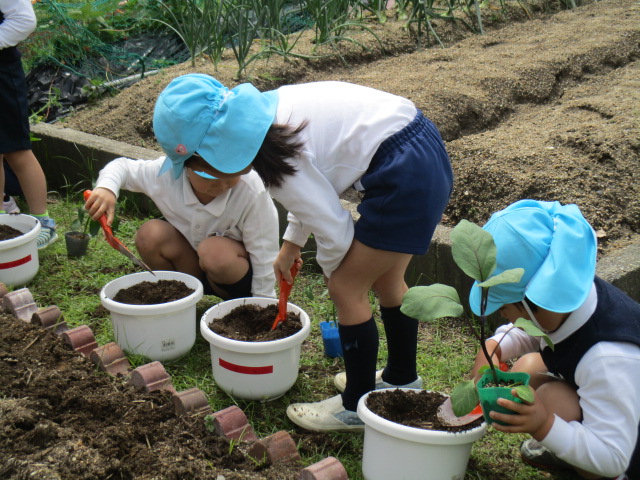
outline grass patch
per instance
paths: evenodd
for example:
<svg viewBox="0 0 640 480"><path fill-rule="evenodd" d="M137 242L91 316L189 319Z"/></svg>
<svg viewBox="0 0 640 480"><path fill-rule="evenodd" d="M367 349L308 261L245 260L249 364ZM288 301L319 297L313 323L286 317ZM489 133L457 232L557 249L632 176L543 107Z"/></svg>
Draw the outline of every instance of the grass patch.
<svg viewBox="0 0 640 480"><path fill-rule="evenodd" d="M361 462L363 435L350 433L313 433L297 429L287 418L284 412L289 403L304 401L317 401L336 394L332 378L343 369L342 360L325 357L318 323L335 318L335 311L329 299L320 273L308 261L297 278L289 301L306 310L312 320L311 334L303 344L300 373L296 384L281 398L267 403L247 402L230 397L215 385L211 370L209 346L199 333L199 324L195 344L190 353L178 360L164 365L178 391L196 387L205 392L213 410L217 411L234 404L242 408L260 438L282 430L288 431L296 442L305 466L333 455L343 463L351 480L362 479ZM73 327L85 324L91 328L99 345L114 341L109 312L100 305L99 292L106 283L120 276L139 271L130 261L107 244L102 233L91 240L87 255L80 258L67 258L63 234L70 229L73 213L80 203L65 196L50 196L49 211L58 223L59 241L40 253L40 271L28 287L39 307L55 305L60 308L68 325ZM471 367L475 354L476 342L459 319L443 319L431 324L420 324L418 362L419 373L425 381L425 389L449 393L451 388L466 376ZM551 473L537 470L524 464L519 458L519 445L528 435L506 435L489 428L487 435L474 444L466 478L482 480L507 480L576 479L577 475L565 472ZM133 238L136 230L145 219L137 216L126 216L120 213L121 224L116 236L135 252ZM214 296L204 296L197 306L197 323L206 310L221 300ZM378 322L381 336L379 366L383 367L386 357L386 346L382 324ZM147 363L143 357L129 356L133 367ZM376 302L372 295L371 300L374 307Z"/></svg>

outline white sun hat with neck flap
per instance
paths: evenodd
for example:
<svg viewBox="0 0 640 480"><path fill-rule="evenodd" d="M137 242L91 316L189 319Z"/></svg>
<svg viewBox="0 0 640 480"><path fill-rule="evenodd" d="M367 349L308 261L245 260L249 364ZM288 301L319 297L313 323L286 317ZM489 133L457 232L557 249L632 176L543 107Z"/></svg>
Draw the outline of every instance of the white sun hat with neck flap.
<svg viewBox="0 0 640 480"><path fill-rule="evenodd" d="M509 269L524 268L524 273L519 283L502 284L490 287L486 315L493 313L505 304L521 302L525 297L538 306L549 311L565 313L575 310L586 300L595 276L597 245L595 233L576 205L530 200L521 200L494 214L483 228L492 234L497 248L497 266L492 276ZM470 291L469 302L474 314L480 315L481 289L476 281Z"/></svg>
<svg viewBox="0 0 640 480"><path fill-rule="evenodd" d="M249 83L241 84L230 90L214 78L204 74L188 74L173 79L158 97L155 106L153 120L154 134L167 157L161 169L160 174L172 169L174 178L178 178L183 170L184 162L196 152L217 171L232 174L244 170L254 159L275 117L278 100L277 91L261 92Z"/></svg>

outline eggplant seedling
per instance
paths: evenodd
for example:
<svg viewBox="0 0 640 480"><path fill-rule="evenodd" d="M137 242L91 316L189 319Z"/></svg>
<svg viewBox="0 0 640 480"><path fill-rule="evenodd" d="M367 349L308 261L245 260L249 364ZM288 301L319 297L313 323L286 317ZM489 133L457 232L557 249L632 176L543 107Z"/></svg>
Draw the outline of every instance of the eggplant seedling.
<svg viewBox="0 0 640 480"><path fill-rule="evenodd" d="M476 318L472 313L466 315L458 293L453 287L441 284L411 287L404 295L401 310L404 314L422 321L433 321L437 319L449 317L461 317L471 326L471 330L478 341L488 364L483 371L490 370L495 384L499 383L492 357L493 352L487 350L486 343L488 327L486 309L490 287L502 284L519 282L525 270L521 268L510 269L492 277L492 274L496 268L496 257L497 249L492 235L478 226L466 220L462 220L452 231L451 236L453 259L460 269L467 275L478 282L478 288L482 288L480 316ZM475 381L471 379L458 384L452 391L450 396L454 414L460 418L473 410L480 400ZM549 347L553 349L553 344L549 337L530 320L519 317L512 328L521 328L529 335L543 338ZM526 401L534 401L533 389L527 385L514 386L519 397Z"/></svg>

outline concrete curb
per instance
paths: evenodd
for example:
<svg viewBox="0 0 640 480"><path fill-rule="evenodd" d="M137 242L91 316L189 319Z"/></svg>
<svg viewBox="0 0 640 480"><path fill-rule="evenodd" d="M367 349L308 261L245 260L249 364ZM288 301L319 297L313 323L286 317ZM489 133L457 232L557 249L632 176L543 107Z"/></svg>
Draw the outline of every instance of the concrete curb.
<svg viewBox="0 0 640 480"><path fill-rule="evenodd" d="M120 156L138 159L155 159L162 155L160 152L119 142L55 125L41 123L32 126L32 132L41 140L33 143L33 150L43 166L50 188L55 189L61 186L55 183L63 181L73 185L79 182L88 182L106 163ZM462 298L467 298L471 283L455 264L451 256L450 232L451 228L441 225L437 228L429 251L424 256L415 256L408 269L407 280L408 285L442 283L453 286L462 294ZM598 263L597 274L602 278L615 285L637 301L640 301L640 241L610 253L600 259ZM343 206L357 219L357 196L350 192L342 197ZM282 233L286 220L286 212L278 205ZM315 245L311 240L305 248L307 255L314 256ZM70 169L70 162L76 167Z"/></svg>

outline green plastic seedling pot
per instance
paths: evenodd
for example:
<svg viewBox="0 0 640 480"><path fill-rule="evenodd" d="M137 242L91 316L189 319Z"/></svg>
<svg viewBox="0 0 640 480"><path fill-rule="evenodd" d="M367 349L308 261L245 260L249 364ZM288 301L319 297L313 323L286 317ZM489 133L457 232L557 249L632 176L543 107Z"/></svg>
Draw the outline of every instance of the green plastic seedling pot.
<svg viewBox="0 0 640 480"><path fill-rule="evenodd" d="M508 382L512 386L489 387L484 386L493 381L493 373L489 370L485 373L477 383L477 389L479 394L481 406L485 420L489 424L494 422L504 425L504 423L493 419L489 416L489 411L496 411L500 413L513 414L513 411L500 406L496 403L498 398L505 398L521 404L522 400L512 395L511 390L518 385L528 385L530 378L529 374L522 372L505 372L495 369L499 380Z"/></svg>

